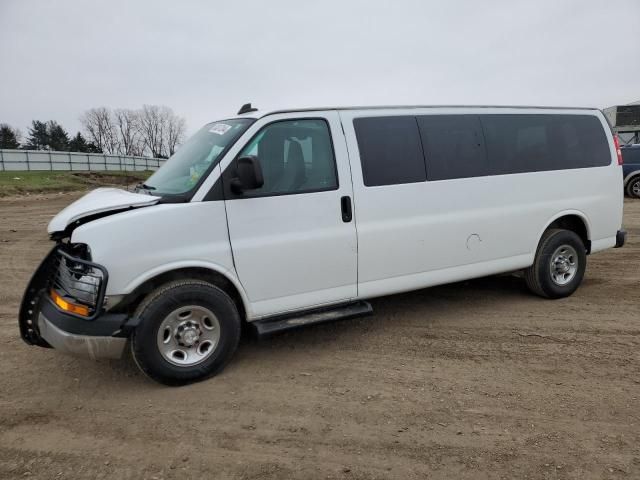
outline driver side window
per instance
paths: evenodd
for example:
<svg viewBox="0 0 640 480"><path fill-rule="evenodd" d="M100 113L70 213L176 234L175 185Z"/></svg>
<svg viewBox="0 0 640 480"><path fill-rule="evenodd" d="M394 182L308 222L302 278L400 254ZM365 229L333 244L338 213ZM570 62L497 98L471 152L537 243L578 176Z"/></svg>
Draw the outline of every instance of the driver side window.
<svg viewBox="0 0 640 480"><path fill-rule="evenodd" d="M318 119L301 119L275 122L263 128L240 153L239 157L253 155L259 159L264 177L264 184L261 188L246 192L247 196L260 196L289 194L337 189L338 185L335 162L329 129L326 121Z"/></svg>

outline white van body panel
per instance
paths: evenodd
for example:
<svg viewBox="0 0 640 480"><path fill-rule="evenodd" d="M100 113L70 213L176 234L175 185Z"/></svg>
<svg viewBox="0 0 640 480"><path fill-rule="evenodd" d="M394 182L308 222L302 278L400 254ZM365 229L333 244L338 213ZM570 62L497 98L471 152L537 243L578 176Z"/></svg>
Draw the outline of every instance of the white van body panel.
<svg viewBox="0 0 640 480"><path fill-rule="evenodd" d="M189 267L207 268L221 273L235 285L244 301L246 311L252 315L251 306L235 273L227 229L223 202L194 202L175 204L162 204L108 216L83 225L74 230L71 241L75 243L84 243L90 246L93 262L107 266L109 274L106 295L119 296L129 294L146 281L162 273Z"/></svg>
<svg viewBox="0 0 640 480"><path fill-rule="evenodd" d="M569 114L596 115L607 133L613 160L615 153L613 139L602 115L598 111L491 108L420 108L416 109L360 110L345 110L340 112L350 156L353 175L355 213L358 235L358 279L359 297L366 298L528 267L532 264L537 246L543 232L552 221L566 214L576 214L585 221L594 252L615 245L615 235L622 222L621 168L616 163L603 167L489 176L370 187L364 185L358 145L353 124L355 118L377 116L458 114Z"/></svg>
<svg viewBox="0 0 640 480"><path fill-rule="evenodd" d="M144 194L133 193L117 188L98 188L88 193L79 199L69 205L57 214L50 222L48 226L48 233L63 231L67 226L81 218L114 210L124 209L130 207L139 207L152 205L158 203L160 198Z"/></svg>
<svg viewBox="0 0 640 480"><path fill-rule="evenodd" d="M357 297L357 243L353 224L342 227L340 217L340 198L334 191L311 194L290 195L227 201L229 216L229 230L238 275L246 289L257 317L276 313L351 300Z"/></svg>

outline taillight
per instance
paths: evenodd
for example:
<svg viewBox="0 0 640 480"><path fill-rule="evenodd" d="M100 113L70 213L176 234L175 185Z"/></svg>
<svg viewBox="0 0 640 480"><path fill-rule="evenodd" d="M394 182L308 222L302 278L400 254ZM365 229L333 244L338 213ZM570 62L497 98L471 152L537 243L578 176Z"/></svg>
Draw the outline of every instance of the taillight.
<svg viewBox="0 0 640 480"><path fill-rule="evenodd" d="M615 149L617 155L618 165L623 165L623 160L622 151L621 151L619 139L617 134L613 135Z"/></svg>

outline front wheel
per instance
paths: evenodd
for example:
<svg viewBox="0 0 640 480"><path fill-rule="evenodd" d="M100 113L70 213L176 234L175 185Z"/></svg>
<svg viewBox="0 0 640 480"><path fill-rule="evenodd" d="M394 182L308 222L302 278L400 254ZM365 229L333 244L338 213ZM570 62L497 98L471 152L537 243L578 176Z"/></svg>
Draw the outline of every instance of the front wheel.
<svg viewBox="0 0 640 480"><path fill-rule="evenodd" d="M544 233L537 250L534 264L525 271L525 279L528 287L533 293L546 298L559 298L566 297L574 293L582 281L586 267L586 250L583 242L577 234L571 231L562 229L551 229Z"/></svg>
<svg viewBox="0 0 640 480"><path fill-rule="evenodd" d="M183 280L170 283L159 288L145 299L137 309L136 315L140 322L132 337L131 346L134 359L139 368L152 379L167 385L181 385L204 379L218 373L230 360L238 345L241 329L241 320L234 302L226 293L217 287L206 282L197 280Z"/></svg>
<svg viewBox="0 0 640 480"><path fill-rule="evenodd" d="M626 188L628 196L632 197L633 198L640 198L640 176L631 179L628 183Z"/></svg>

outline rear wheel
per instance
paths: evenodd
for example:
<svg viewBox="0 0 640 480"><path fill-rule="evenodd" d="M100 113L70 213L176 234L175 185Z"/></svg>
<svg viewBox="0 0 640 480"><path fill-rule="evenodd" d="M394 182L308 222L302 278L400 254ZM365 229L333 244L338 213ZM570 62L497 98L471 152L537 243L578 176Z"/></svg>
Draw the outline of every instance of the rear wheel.
<svg viewBox="0 0 640 480"><path fill-rule="evenodd" d="M559 298L566 297L574 293L582 281L586 267L586 251L583 241L575 232L562 229L551 229L544 233L537 250L534 264L525 271L525 279L528 287L533 293L546 298Z"/></svg>
<svg viewBox="0 0 640 480"><path fill-rule="evenodd" d="M154 380L169 385L181 385L204 379L221 371L231 358L237 347L240 338L241 322L235 303L224 291L209 283L197 280L184 280L170 283L161 287L147 297L137 309L136 315L140 322L133 335L131 344L133 357L141 370Z"/></svg>
<svg viewBox="0 0 640 480"><path fill-rule="evenodd" d="M628 195L633 198L640 198L640 176L639 176L632 178L628 183L626 189Z"/></svg>

